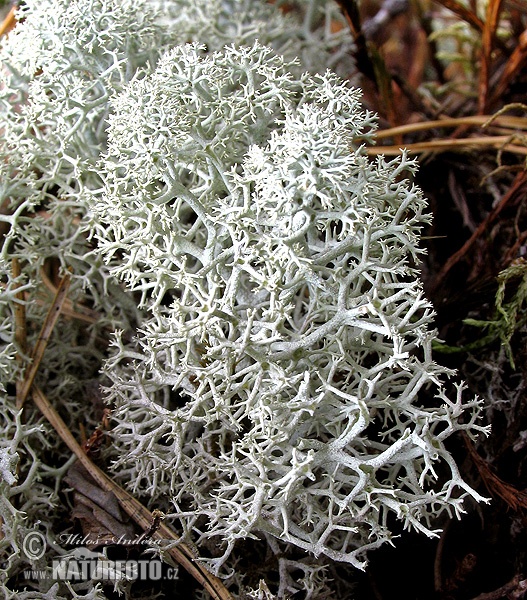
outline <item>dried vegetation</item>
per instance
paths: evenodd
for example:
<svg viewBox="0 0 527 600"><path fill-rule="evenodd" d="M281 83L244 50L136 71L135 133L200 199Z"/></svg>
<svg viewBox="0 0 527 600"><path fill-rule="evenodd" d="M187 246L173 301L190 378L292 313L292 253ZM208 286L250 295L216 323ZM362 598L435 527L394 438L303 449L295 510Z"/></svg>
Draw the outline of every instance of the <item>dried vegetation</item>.
<svg viewBox="0 0 527 600"><path fill-rule="evenodd" d="M470 480L493 499L489 506L476 508L466 520L447 523L439 544L405 539L396 551L381 551L371 558L369 573L362 583L365 597L388 598L398 596L421 598L494 600L525 597L527 571L525 541L527 530L527 424L526 315L525 288L527 280L527 175L526 170L527 140L527 3L517 0L445 0L405 2L363 2L359 10L354 2L341 1L357 44L357 67L362 72L367 105L374 106L384 119L378 137L384 145L369 149L370 153L397 154L402 146L419 154L421 167L416 179L429 200L435 220L424 238L428 253L422 270L425 288L436 309L439 332L444 343L436 346L438 360L461 371L472 390L484 396L493 433L475 447L467 438L456 449Z"/></svg>

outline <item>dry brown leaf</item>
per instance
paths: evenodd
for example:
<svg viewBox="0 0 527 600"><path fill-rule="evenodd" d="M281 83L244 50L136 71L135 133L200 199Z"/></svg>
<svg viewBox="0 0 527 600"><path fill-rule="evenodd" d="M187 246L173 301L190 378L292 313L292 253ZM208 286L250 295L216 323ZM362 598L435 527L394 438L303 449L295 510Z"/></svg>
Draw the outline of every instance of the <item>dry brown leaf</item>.
<svg viewBox="0 0 527 600"><path fill-rule="evenodd" d="M83 537L91 548L101 545L115 544L119 539L132 540L136 537L133 525L124 518L120 506L113 493L103 490L94 480L84 466L77 461L69 470L64 480L74 491L72 518L79 520L82 528Z"/></svg>

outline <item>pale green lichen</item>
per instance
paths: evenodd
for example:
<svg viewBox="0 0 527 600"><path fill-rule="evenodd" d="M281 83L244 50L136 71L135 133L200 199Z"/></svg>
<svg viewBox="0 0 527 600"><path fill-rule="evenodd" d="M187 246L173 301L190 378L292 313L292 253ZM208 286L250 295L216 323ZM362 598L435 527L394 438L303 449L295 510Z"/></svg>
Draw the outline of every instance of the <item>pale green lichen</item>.
<svg viewBox="0 0 527 600"><path fill-rule="evenodd" d="M366 551L391 539L389 516L433 536L435 517L444 510L460 513L464 496L481 499L462 479L444 441L456 431L478 432L479 401L462 401L462 385L450 401L443 384L450 372L431 360L432 310L422 293L415 265L421 226L428 221L425 199L403 176L416 168L404 153L396 161L369 161L361 144L374 133L373 117L361 108L358 93L321 65L343 68L345 43L327 28L336 10L319 2L304 2L303 21L283 17L277 8L247 0L208 3L161 0L28 0L21 22L0 49L0 196L2 225L0 323L3 418L0 439L2 592L7 597L104 597L96 581L76 584L24 580L27 567L49 568L50 558L64 552L56 538L65 525L56 494L70 457L65 448L51 450L42 425L27 407L23 420L14 407L14 387L28 353L15 339L14 306L25 292L29 347L33 347L51 299L39 270L53 262L73 273L69 297L81 318L66 317L51 339L36 380L75 433L86 420L95 426L96 384L104 382L114 413L113 443L106 458L114 463L116 477L151 505L164 507L172 525L202 552L239 597L285 598L299 590L308 599L331 597L332 564L339 561L362 567ZM275 586L237 574L238 546L247 539L274 555L280 579ZM23 536L36 528L47 534L48 549L37 565L23 554ZM14 278L9 260L18 258L23 272ZM267 578L263 562L255 577Z"/></svg>
<svg viewBox="0 0 527 600"><path fill-rule="evenodd" d="M197 46L177 47L161 59L154 74L130 85L115 101L109 129L108 153L102 165L106 188L93 199L98 245L113 272L139 293L148 312L132 345L118 342L116 355L107 363L106 374L114 383L109 394L116 407L116 445L122 452L115 465L136 492L157 498L170 497L187 531L197 530L200 539L217 538L225 543L225 554L208 562L218 570L238 538L267 534L314 554L361 567L365 551L389 540L388 513L432 536L429 520L445 509L460 511L459 490L480 499L461 479L443 441L457 430L477 430L478 401L467 401L467 420L461 424L461 386L454 401L449 401L439 380L449 372L432 361L432 310L423 295L414 267L420 228L428 218L420 191L399 177L416 166L404 156L391 162L369 160L353 139L371 128L371 116L361 110L357 93L331 74L291 79L289 64L259 45L203 56ZM451 480L438 486L434 462L450 467ZM177 399L167 403L169 390ZM426 403L419 398L426 387Z"/></svg>

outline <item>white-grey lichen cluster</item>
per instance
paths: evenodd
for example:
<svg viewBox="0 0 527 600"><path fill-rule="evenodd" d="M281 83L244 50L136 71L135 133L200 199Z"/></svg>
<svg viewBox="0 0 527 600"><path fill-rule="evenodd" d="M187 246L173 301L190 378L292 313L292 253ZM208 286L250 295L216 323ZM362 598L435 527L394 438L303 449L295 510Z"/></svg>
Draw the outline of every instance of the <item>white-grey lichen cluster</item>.
<svg viewBox="0 0 527 600"><path fill-rule="evenodd" d="M0 323L3 420L0 434L2 593L7 597L104 598L99 585L23 580L23 568L49 568L51 558L66 551L55 541L64 526L56 496L69 454L63 449L51 450L36 415L22 418L14 408L14 387L28 353L15 339L14 305L25 292L29 348L35 342L51 299L44 271L51 263L72 271L71 310L54 333L38 374L38 382L74 432L91 420L99 383L104 383L113 414L112 445L108 453L116 478L150 506L170 512L170 523L202 552L213 571L229 576L234 595L271 598L265 583L251 582L235 569L239 543L252 538L275 553L280 577L272 597L283 598L301 589L306 600L331 596L330 568L335 561L363 567L366 551L392 539L391 517L432 536L435 517L443 511L460 513L464 496L482 499L462 479L444 441L456 431L478 432L479 401L462 399L462 385L450 400L444 386L450 372L431 359L432 310L423 295L416 268L420 230L429 219L421 193L403 177L416 167L404 154L392 162L368 159L360 140L371 138L375 119L361 108L359 93L322 65L343 69L347 46L342 33L331 34L335 10L324 2L303 1L303 22L257 0L196 1L156 0L50 0L26 2L23 18L0 49L0 225L2 229ZM23 552L24 534L40 527L51 542L37 566ZM23 274L14 278L10 259L20 262Z"/></svg>

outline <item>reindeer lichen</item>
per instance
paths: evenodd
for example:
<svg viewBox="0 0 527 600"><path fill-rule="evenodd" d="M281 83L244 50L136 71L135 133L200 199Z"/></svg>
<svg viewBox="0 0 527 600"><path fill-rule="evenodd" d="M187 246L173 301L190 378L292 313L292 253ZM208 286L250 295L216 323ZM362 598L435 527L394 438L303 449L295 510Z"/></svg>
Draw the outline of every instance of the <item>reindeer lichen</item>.
<svg viewBox="0 0 527 600"><path fill-rule="evenodd" d="M257 45L206 54L197 46L180 46L165 55L152 75L131 84L115 100L109 128L108 152L101 166L106 188L93 196L98 247L113 272L138 294L147 313L133 343L116 342L117 350L104 369L111 380L110 397L116 409L117 472L125 473L135 492L157 498L171 496L175 516L200 533L200 539L216 537L225 544L225 554L209 562L219 569L237 539L267 534L319 556L361 567L365 551L389 540L388 513L432 536L429 520L445 509L459 511L462 494L477 496L461 479L443 441L456 431L477 429L478 401L466 402L467 416L462 424L461 386L454 401L448 400L440 379L448 372L431 359L432 311L423 294L414 265L418 255L419 231L428 218L422 194L400 175L416 166L404 153L398 160L370 162L354 138L370 131L373 117L360 108L359 94L333 75L290 77L291 67L267 48ZM449 481L437 483L434 463L444 463L452 473Z"/></svg>
<svg viewBox="0 0 527 600"><path fill-rule="evenodd" d="M23 568L48 568L51 557L65 552L58 539L65 526L57 491L71 455L63 448L52 449L36 415L25 416L15 407L15 389L44 320L53 284L44 273L68 269L72 274L69 308L51 339L36 380L76 434L81 421L95 423L100 383L113 410L112 444L106 454L116 477L149 505L164 508L169 522L196 546L211 569L228 579L238 597L285 598L299 590L313 600L331 595L331 565L340 562L363 568L366 552L392 539L391 519L434 536L436 516L445 511L460 514L465 496L481 499L463 480L444 442L455 432L480 433L478 399L462 400L463 385L457 385L451 400L445 386L451 372L432 360L433 310L423 295L417 269L421 228L429 220L423 195L407 178L417 166L404 152L397 160L368 159L363 144L374 137L375 118L360 106L360 94L321 63L343 70L344 46L315 18L328 19L334 10L316 1L304 2L304 21L284 17L276 7L247 0L208 3L170 0L37 0L25 2L21 21L0 49L0 197L2 226L0 324L3 419L0 436L2 591L6 597L62 598L74 593L69 582L24 581ZM279 582L254 581L234 572L239 546L249 540L275 554ZM36 566L22 550L26 533L36 529L44 531L49 545ZM26 310L27 345L17 336L15 306L23 302ZM104 598L99 584L89 581L76 586L76 597ZM21 274L12 271L12 258L20 264Z"/></svg>

